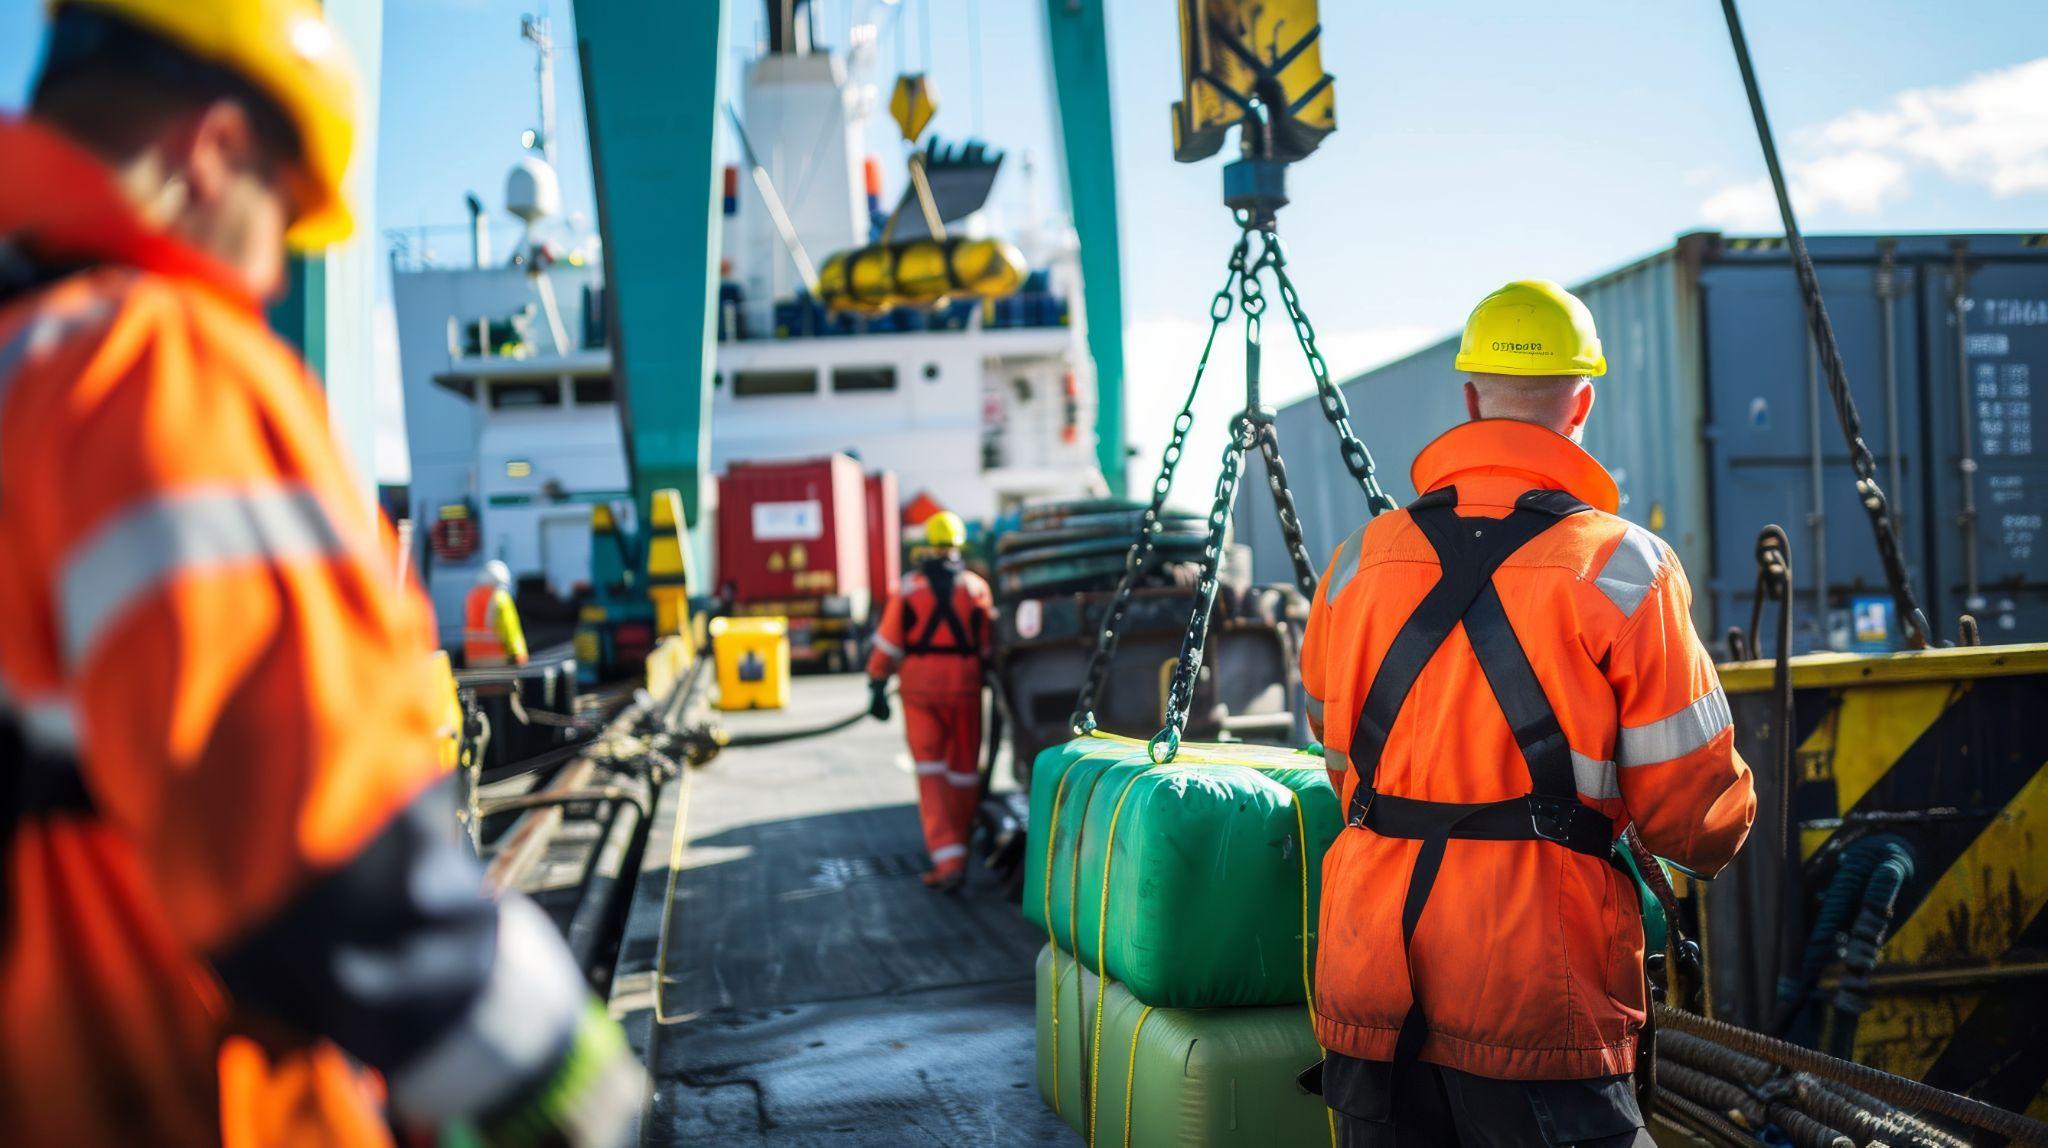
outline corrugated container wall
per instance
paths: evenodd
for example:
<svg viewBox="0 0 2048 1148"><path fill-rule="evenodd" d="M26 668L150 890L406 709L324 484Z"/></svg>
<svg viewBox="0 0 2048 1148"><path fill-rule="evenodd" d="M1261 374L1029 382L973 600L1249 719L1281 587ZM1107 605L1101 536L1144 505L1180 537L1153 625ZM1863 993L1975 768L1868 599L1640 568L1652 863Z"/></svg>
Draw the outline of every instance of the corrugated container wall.
<svg viewBox="0 0 2048 1148"><path fill-rule="evenodd" d="M1573 289L1594 312L1609 362L1584 445L1612 471L1622 493L1622 514L1667 538L1691 572L1707 569L1709 522L1702 452L1702 390L1695 301L1687 258L1696 256L1698 243L1690 237L1678 246ZM1343 383L1354 427L1372 452L1387 493L1402 505L1418 496L1408 472L1415 455L1439 434L1466 419L1460 374L1452 368L1458 341L1456 336ZM1312 397L1280 410L1278 430L1310 551L1320 565L1366 517L1364 496L1338 456L1335 437ZM1252 546L1258 581L1291 581L1291 571L1271 504L1258 488L1241 492L1234 518L1237 539ZM1694 611L1703 625L1708 617L1703 603Z"/></svg>
<svg viewBox="0 0 2048 1148"><path fill-rule="evenodd" d="M1796 649L1896 648L1901 639L1841 429L1813 355L1797 286L1783 241L1693 234L1662 253L1574 288L1595 314L1610 363L1584 443L1613 472L1623 492L1622 514L1670 541L1694 582L1696 622L1716 645L1728 626L1750 624L1756 533L1769 522L1786 527L1794 548ZM1880 481L1893 499L1907 567L1939 637L1953 638L1960 612L1976 613L1988 642L2048 639L2048 553L2040 536L2048 506L2048 470L2035 452L2041 416L2032 401L2032 368L2048 365L2048 245L2040 236L1814 236L1809 245ZM1464 416L1452 339L1344 383L1356 427L1374 453L1389 492L1403 502L1415 495L1405 471L1420 447ZM1282 410L1279 425L1310 547L1320 561L1364 517L1362 496L1337 457L1318 405L1311 398ZM1260 580L1286 579L1289 570L1267 500L1246 497L1236 512L1238 536L1252 544ZM1954 284L1959 250L1965 283L1959 312Z"/></svg>

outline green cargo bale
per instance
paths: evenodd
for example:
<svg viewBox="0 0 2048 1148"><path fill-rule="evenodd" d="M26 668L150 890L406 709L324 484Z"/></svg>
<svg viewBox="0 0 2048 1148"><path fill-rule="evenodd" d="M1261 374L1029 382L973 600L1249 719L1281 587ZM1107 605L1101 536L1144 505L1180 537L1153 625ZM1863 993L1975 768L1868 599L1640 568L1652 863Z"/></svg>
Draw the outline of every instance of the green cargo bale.
<svg viewBox="0 0 2048 1148"><path fill-rule="evenodd" d="M1066 954L1046 945L1037 960L1037 1083L1042 1098L1084 1137L1093 1118L1096 1145L1164 1146L1291 1145L1320 1148L1332 1144L1330 1119L1321 1099L1302 1090L1294 1078L1321 1057L1305 1006L1185 1010L1147 1007L1115 980L1101 981ZM1101 985L1100 1057L1095 1058L1097 984Z"/></svg>
<svg viewBox="0 0 2048 1148"><path fill-rule="evenodd" d="M1151 765L1143 742L1100 734L1048 748L1035 760L1029 821L1033 829L1023 902L1027 916L1064 950L1078 954L1091 969L1099 962L1145 1004L1178 1009L1304 1003L1307 968L1312 968L1323 855L1342 827L1342 815L1319 756L1270 746L1186 744L1172 765Z"/></svg>

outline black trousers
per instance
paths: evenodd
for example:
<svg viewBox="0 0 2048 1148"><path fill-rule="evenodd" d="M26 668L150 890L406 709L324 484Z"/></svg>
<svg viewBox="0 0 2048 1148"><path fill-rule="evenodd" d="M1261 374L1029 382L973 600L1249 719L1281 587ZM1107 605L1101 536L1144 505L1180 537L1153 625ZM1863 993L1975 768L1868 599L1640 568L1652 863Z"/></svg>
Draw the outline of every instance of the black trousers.
<svg viewBox="0 0 2048 1148"><path fill-rule="evenodd" d="M1337 1115L1340 1148L1434 1148L1438 1145L1507 1148L1577 1145L1586 1148L1648 1148L1652 1145L1628 1075L1559 1081L1496 1080L1421 1062L1402 1066L1329 1053L1322 1069L1324 1099Z"/></svg>

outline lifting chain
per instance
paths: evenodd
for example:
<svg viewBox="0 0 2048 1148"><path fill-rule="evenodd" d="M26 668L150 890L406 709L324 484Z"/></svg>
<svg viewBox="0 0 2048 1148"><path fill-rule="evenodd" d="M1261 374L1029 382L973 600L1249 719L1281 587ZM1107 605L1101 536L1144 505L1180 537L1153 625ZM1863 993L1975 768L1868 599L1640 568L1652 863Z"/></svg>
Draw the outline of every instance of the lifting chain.
<svg viewBox="0 0 2048 1148"><path fill-rule="evenodd" d="M1233 417L1230 428L1231 438L1224 451L1209 518L1209 534L1204 548L1202 572L1197 588L1196 603L1185 632L1168 694L1163 728L1148 741L1148 754L1154 763L1163 764L1172 761L1178 750L1201 665L1220 581L1220 569L1228 531L1230 510L1234 500L1243 461L1248 451L1256 445L1262 424L1255 411L1245 410Z"/></svg>
<svg viewBox="0 0 2048 1148"><path fill-rule="evenodd" d="M1926 649L1931 643L1929 624L1917 602L1899 547L1887 499L1878 481L1874 457L1866 442L1830 319L1821 296L1812 260L1798 226L1734 0L1722 0L1723 10L1785 232L1785 238L1802 297L1821 372L1826 381L1849 450L1859 500L1868 515L1889 588L1911 649ZM1826 586L1819 589L1825 614ZM1825 630L1826 617L1817 620Z"/></svg>
<svg viewBox="0 0 2048 1148"><path fill-rule="evenodd" d="M1396 508L1395 504L1379 485L1372 456L1350 424L1348 402L1330 376L1326 361L1316 345L1316 333L1300 302L1298 293L1286 270L1285 256L1278 236L1267 233L1267 258L1273 270L1280 297L1292 323L1314 379L1322 412L1337 434L1344 463L1365 495L1373 516Z"/></svg>
<svg viewBox="0 0 2048 1148"><path fill-rule="evenodd" d="M1211 301L1211 326L1188 394L1176 419L1153 490L1089 663L1070 723L1075 736L1086 736L1099 728L1094 710L1118 645L1134 586L1149 564L1160 529L1160 517L1193 420L1193 405L1219 331L1232 312L1233 288L1245 321L1245 406L1232 420L1211 507L1195 602L1166 699L1163 728L1147 743L1152 761L1165 764L1176 756L1202 666L1220 584L1231 514L1247 454L1256 448L1265 461L1269 488L1299 591L1312 599L1319 580L1318 568L1309 551L1280 450L1273 411L1261 404L1263 318L1268 304L1262 277L1269 271L1316 385L1321 411L1337 433L1344 462L1366 496L1369 512L1376 515L1395 506L1377 482L1372 456L1350 425L1348 405L1316 343L1316 334L1286 268L1285 253L1270 220L1239 211L1240 234L1232 252L1226 283ZM1257 259L1249 257L1254 235L1260 244Z"/></svg>
<svg viewBox="0 0 2048 1148"><path fill-rule="evenodd" d="M1160 518L1193 422L1193 407L1218 334L1232 312L1235 287L1245 272L1251 232L1243 230L1230 256L1225 284L1213 296L1209 315L1212 321L1185 400L1174 420L1171 437L1165 449L1149 503L1141 519L1136 538L1126 554L1124 568L1092 653L1069 725L1075 736L1088 736L1098 728L1095 710L1099 693L1120 642L1121 632L1136 582L1148 565L1160 527Z"/></svg>

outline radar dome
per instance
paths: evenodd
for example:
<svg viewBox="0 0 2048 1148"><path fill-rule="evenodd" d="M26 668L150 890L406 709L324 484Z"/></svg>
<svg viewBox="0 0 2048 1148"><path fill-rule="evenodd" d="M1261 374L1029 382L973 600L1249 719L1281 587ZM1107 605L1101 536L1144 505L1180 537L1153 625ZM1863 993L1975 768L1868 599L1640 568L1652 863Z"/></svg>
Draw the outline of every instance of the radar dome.
<svg viewBox="0 0 2048 1148"><path fill-rule="evenodd" d="M561 206L559 179L553 168L538 156L526 156L521 158L512 168L507 177L506 186L507 211L529 225L559 213Z"/></svg>

